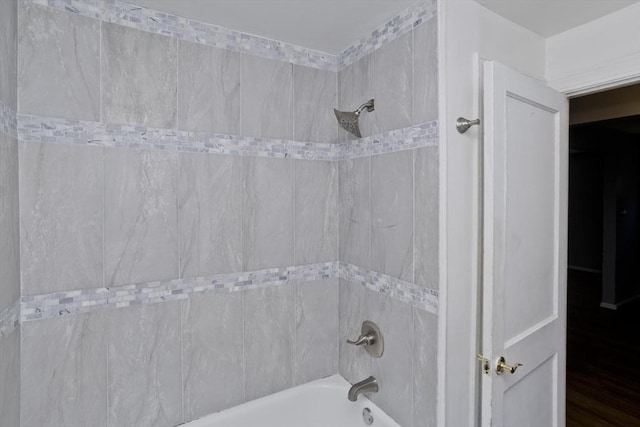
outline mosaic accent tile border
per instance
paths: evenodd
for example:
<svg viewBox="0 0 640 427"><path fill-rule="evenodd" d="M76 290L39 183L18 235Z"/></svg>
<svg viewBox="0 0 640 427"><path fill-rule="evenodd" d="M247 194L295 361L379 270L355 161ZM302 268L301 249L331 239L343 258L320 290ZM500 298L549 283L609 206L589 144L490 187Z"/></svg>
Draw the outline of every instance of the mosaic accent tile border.
<svg viewBox="0 0 640 427"><path fill-rule="evenodd" d="M385 44L394 40L436 15L437 5L437 0L425 0L418 3L403 11L386 22L377 28L370 34L363 37L357 42L343 50L338 57L337 69L340 70L351 64L356 62L363 57L371 53Z"/></svg>
<svg viewBox="0 0 640 427"><path fill-rule="evenodd" d="M245 156L324 160L335 160L339 158L340 148L337 144L304 142L233 135L201 133L177 130L153 128L131 125L115 125L96 122L18 115L18 131L20 140L48 143L92 145L108 147L143 149L155 149L173 151L209 153Z"/></svg>
<svg viewBox="0 0 640 427"><path fill-rule="evenodd" d="M18 327L20 319L20 313L21 307L20 300L16 300L15 302L1 312L0 313L0 341L4 338L8 336Z"/></svg>
<svg viewBox="0 0 640 427"><path fill-rule="evenodd" d="M22 297L20 307L17 306L8 318L7 325L17 325L18 321L24 322L58 317L101 310L115 309L137 305L144 305L185 299L202 294L217 293L229 293L266 287L284 285L294 282L304 282L332 278L339 278L360 283L372 290L410 304L420 309L437 314L438 304L438 291L421 287L378 272L370 271L347 263L333 262L306 265L265 269L257 271L223 274L213 276L156 281L115 287L105 287Z"/></svg>
<svg viewBox="0 0 640 427"><path fill-rule="evenodd" d="M17 118L16 111L6 104L0 101L0 132L1 132L13 137L17 137Z"/></svg>
<svg viewBox="0 0 640 427"><path fill-rule="evenodd" d="M21 321L27 321L57 317L100 310L120 308L135 305L144 305L185 299L194 295L212 293L227 293L287 284L294 281L303 282L338 277L338 265L334 262L266 269L256 271L224 274L206 277L188 278L150 282L114 287L105 287L22 297Z"/></svg>
<svg viewBox="0 0 640 427"><path fill-rule="evenodd" d="M110 23L117 24L148 32L174 37L178 39L257 56L324 70L337 71L338 60L336 56L288 43L252 35L210 24L200 22L163 12L134 5L121 0L24 0L31 3L49 7Z"/></svg>
<svg viewBox="0 0 640 427"><path fill-rule="evenodd" d="M438 290L422 287L410 282L401 280L388 275L369 270L363 269L359 267L348 263L339 262L339 275L341 279L360 283L369 289L388 296L395 299L408 303L418 308L432 313L438 315L438 306L439 294Z"/></svg>
<svg viewBox="0 0 640 427"><path fill-rule="evenodd" d="M27 115L18 115L18 136L21 141L62 144L73 144L140 149L153 149L186 152L209 153L242 156L284 158L307 160L335 161L397 151L438 144L438 121L433 121L418 125L391 131L340 144L294 141L232 135L199 133L186 131L126 125L114 125L95 122L33 116Z"/></svg>
<svg viewBox="0 0 640 427"><path fill-rule="evenodd" d="M434 120L423 124L408 127L389 131L339 144L341 149L340 160L344 160L411 149L421 147L438 145L438 121Z"/></svg>
<svg viewBox="0 0 640 427"><path fill-rule="evenodd" d="M46 6L71 13L158 34L174 37L178 39L220 48L323 70L337 71L353 63L387 43L401 36L435 15L437 0L423 0L398 14L344 50L337 56L285 42L252 35L139 6L120 0L24 0L30 3Z"/></svg>

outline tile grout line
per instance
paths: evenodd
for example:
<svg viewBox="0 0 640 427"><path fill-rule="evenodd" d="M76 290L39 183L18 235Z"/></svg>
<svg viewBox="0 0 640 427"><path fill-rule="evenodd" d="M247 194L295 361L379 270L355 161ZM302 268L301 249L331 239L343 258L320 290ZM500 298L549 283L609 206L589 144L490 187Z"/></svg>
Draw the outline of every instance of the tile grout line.
<svg viewBox="0 0 640 427"><path fill-rule="evenodd" d="M184 345L184 330L185 324L184 320L186 307L184 306L190 302L186 301L182 301L180 305L180 331L179 335L180 345L180 349L181 381L180 385L181 395L181 422L186 422L186 415L185 388L184 386L185 382L185 376Z"/></svg>
<svg viewBox="0 0 640 427"><path fill-rule="evenodd" d="M415 307L411 307L410 316L411 314L411 337L415 337L411 341L411 375L412 381L410 385L411 386L410 393L411 397L409 402L410 410L409 418L412 426L415 427L414 412L415 414L415 381L416 375L415 371L416 363L415 359L416 355L416 338L416 323Z"/></svg>
<svg viewBox="0 0 640 427"><path fill-rule="evenodd" d="M102 193L102 198L103 204L102 215L103 213L102 222L102 278L103 286L107 286L107 278L105 256L106 258L106 216L107 212L106 205L107 165L107 148L101 147L102 155L103 174ZM104 27L103 22L99 22L99 41L100 45L99 49L100 61L99 77L100 103L100 122L106 121L104 109L104 79L105 75L103 71L105 58L103 47ZM109 408L110 404L109 393L109 355L110 333L110 326L108 320L105 315L106 328L107 330L105 342L106 388L107 388L106 397L106 425L109 427L111 423L111 419L109 415Z"/></svg>
<svg viewBox="0 0 640 427"><path fill-rule="evenodd" d="M245 350L246 352L245 339L246 324L245 313L245 293L243 292L240 297L241 301L241 312L242 320L241 318L242 325L241 329L242 337L242 383L243 397L243 401L247 401L246 378L246 357Z"/></svg>
<svg viewBox="0 0 640 427"><path fill-rule="evenodd" d="M19 280L18 287L18 298L14 303L17 318L14 322L14 327L19 333L18 345L19 363L18 381L19 385L18 389L19 395L22 396L22 375L24 364L24 360L22 353L24 338L20 316L22 307L23 283L22 275L23 271L22 267L23 259L21 251L21 244L19 244L18 251L18 276ZM18 111L20 111L20 88L16 80L16 102L14 116L12 117L17 149L18 177L17 183L18 187L18 241L20 241L20 230L22 230L23 221L19 201L23 199L20 195L20 175L22 159L21 152L21 146L18 133ZM16 39L15 43L16 61L16 78L18 78L18 65L20 62L19 38L18 34L19 24L16 28ZM23 413L23 407L22 398L20 397L18 405L18 423L22 425ZM19 22L24 6L19 0L16 4L16 22ZM3 107L2 102L0 102L0 112ZM0 343L4 337L0 335Z"/></svg>
<svg viewBox="0 0 640 427"><path fill-rule="evenodd" d="M102 168L103 166L102 176L103 180L102 185L102 204L103 202L102 211L102 282L103 286L107 286L106 279L106 265L105 261L106 249L106 190L107 174L106 149L102 148L101 150ZM104 117L103 105L104 101L103 88L103 80L104 76L103 69L103 63L104 59L103 50L103 23L99 21L99 41L100 45L99 49L100 65L99 75L100 75L99 81L100 91L99 98L100 96L100 120L103 121Z"/></svg>
<svg viewBox="0 0 640 427"><path fill-rule="evenodd" d="M180 226L181 222L180 207L180 183L182 167L182 160L179 151L176 156L177 171L176 172L176 201L175 205L176 213L177 246L176 251L177 263L178 277L183 278L182 263L181 227ZM179 71L180 57L180 45L179 40L175 39L176 53L176 81L175 112L175 116L174 127L177 129L179 125L179 87L180 75Z"/></svg>
<svg viewBox="0 0 640 427"><path fill-rule="evenodd" d="M290 387L294 386L296 381L297 369L297 321L298 295L300 283L299 281L295 281L293 287L293 299L292 340L292 348L290 349L292 356L291 364L290 368L292 373ZM297 191L297 175L297 162L294 161L291 168L293 172L291 178L292 182L291 185L293 194L292 213L293 232L292 235L293 259L295 265L298 257L297 250L296 232L298 220L296 215ZM294 119L293 130L294 137L295 135L295 121ZM293 98L295 100L295 94Z"/></svg>
<svg viewBox="0 0 640 427"><path fill-rule="evenodd" d="M105 352L106 377L106 383L105 387L107 388L106 393L106 423L107 427L111 424L111 420L109 414L109 408L110 404L109 395L109 351L110 337L111 331L109 319L105 317L106 330L105 347L106 347Z"/></svg>
<svg viewBox="0 0 640 427"><path fill-rule="evenodd" d="M297 342L297 312L298 308L300 287L300 283L296 281L293 286L293 302L292 306L293 308L292 341L292 345L290 350L292 355L291 366L292 377L290 386L292 387L295 386L297 377L297 359L298 355Z"/></svg>

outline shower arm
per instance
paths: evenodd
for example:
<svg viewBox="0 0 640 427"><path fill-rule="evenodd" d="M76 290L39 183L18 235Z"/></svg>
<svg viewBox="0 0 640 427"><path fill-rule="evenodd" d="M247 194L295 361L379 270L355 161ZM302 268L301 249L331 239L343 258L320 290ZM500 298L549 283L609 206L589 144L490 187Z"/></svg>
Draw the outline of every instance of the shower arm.
<svg viewBox="0 0 640 427"><path fill-rule="evenodd" d="M359 116L364 109L366 108L368 112L370 112L374 111L374 99L370 99L370 100L363 104L354 111L355 116Z"/></svg>

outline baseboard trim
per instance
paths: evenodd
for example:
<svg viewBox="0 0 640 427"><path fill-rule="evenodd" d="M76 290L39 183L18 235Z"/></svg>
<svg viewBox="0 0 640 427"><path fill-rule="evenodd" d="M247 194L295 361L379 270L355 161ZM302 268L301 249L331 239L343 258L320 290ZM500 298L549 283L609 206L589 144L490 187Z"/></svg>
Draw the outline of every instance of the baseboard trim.
<svg viewBox="0 0 640 427"><path fill-rule="evenodd" d="M603 308L611 310L616 310L618 309L618 305L616 304L601 302L600 305L601 308Z"/></svg>
<svg viewBox="0 0 640 427"><path fill-rule="evenodd" d="M634 301L640 299L640 294L633 296L614 304L610 303L601 302L599 307L613 310L617 310L624 305L625 305Z"/></svg>

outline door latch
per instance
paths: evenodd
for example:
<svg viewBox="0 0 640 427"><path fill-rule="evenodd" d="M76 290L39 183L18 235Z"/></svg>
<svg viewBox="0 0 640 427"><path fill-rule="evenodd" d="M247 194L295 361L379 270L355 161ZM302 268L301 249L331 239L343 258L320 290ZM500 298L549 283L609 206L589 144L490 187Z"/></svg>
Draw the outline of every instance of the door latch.
<svg viewBox="0 0 640 427"><path fill-rule="evenodd" d="M476 356L479 361L481 362L483 373L486 375L490 375L491 370L490 361L489 359L485 358L482 354L478 353Z"/></svg>

